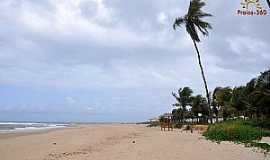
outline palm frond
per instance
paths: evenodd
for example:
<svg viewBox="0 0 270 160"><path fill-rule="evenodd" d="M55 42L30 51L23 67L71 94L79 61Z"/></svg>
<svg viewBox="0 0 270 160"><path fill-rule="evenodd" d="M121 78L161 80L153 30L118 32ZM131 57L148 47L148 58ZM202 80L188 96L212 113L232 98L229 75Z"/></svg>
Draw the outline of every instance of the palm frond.
<svg viewBox="0 0 270 160"><path fill-rule="evenodd" d="M203 35L208 36L209 32L208 33L208 29L212 29L212 27L208 22L202 21L198 19L199 20L195 20L194 23L195 25Z"/></svg>
<svg viewBox="0 0 270 160"><path fill-rule="evenodd" d="M205 2L204 2L200 0L192 0L191 2L190 0L190 5L188 10L188 14L189 16L196 15L194 14L201 10L202 7L205 6Z"/></svg>
<svg viewBox="0 0 270 160"><path fill-rule="evenodd" d="M176 30L176 27L180 27L183 23L184 25L184 18L180 17L178 17L177 19L176 17L174 24L173 25L173 29Z"/></svg>
<svg viewBox="0 0 270 160"><path fill-rule="evenodd" d="M200 40L196 29L194 24L192 23L187 23L186 26L186 30L194 41L199 42L200 42Z"/></svg>
<svg viewBox="0 0 270 160"><path fill-rule="evenodd" d="M173 25L174 30L177 28L175 27L180 27L184 24L185 24L186 30L194 41L196 42L200 42L200 37L199 39L198 31L203 34L203 35L208 36L209 33L208 30L213 28L212 27L208 22L201 20L203 18L212 16L211 14L203 12L201 9L204 5L205 7L205 2L204 2L200 0L192 0L190 1L190 5L188 11L188 13L183 17L177 17Z"/></svg>
<svg viewBox="0 0 270 160"><path fill-rule="evenodd" d="M203 12L200 10L198 11L194 14L194 17L202 18L207 17L211 17L214 15L207 13Z"/></svg>

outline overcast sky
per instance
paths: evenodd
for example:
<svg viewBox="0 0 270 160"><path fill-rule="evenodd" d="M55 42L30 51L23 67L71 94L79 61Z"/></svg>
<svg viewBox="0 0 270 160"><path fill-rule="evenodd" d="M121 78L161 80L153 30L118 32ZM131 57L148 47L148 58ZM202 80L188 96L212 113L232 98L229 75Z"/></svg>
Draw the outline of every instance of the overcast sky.
<svg viewBox="0 0 270 160"><path fill-rule="evenodd" d="M171 28L176 16L181 16L187 11L189 0L30 0L0 0L0 120L17 121L93 121L97 122L106 121L141 121L171 110L171 104L175 102L170 92L184 86L190 86L196 94L204 94L200 72L192 43L184 29L175 31ZM214 27L208 38L203 38L199 46L209 85L211 90L217 86L230 86L243 85L251 79L270 67L270 23L269 14L265 16L238 16L235 11L240 8L240 0L223 1L209 0L204 9L215 16L208 19ZM261 5L270 12L265 1L261 1Z"/></svg>

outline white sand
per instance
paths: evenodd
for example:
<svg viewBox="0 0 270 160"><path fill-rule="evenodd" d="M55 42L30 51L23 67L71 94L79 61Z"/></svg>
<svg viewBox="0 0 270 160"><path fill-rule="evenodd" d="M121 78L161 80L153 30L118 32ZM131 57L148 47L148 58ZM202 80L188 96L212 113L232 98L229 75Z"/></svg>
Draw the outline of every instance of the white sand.
<svg viewBox="0 0 270 160"><path fill-rule="evenodd" d="M205 140L202 136L197 133L182 133L178 130L174 130L173 132L161 132L159 128L147 128L143 125L131 125L115 124L113 125L90 125L80 126L73 128L63 129L37 134L30 134L15 136L11 135L0 135L0 160L165 160L163 159L170 160L260 160L269 159L269 156L265 157L265 155L251 148L246 148L243 146L230 143L224 143L218 144Z"/></svg>
<svg viewBox="0 0 270 160"><path fill-rule="evenodd" d="M261 140L261 142L270 144L270 137L263 137Z"/></svg>

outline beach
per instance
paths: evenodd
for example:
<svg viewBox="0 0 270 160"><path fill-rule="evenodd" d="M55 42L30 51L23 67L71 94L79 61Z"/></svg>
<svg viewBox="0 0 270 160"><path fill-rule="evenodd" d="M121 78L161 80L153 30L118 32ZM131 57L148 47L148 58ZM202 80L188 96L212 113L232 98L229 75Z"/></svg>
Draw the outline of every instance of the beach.
<svg viewBox="0 0 270 160"><path fill-rule="evenodd" d="M270 158L258 150L253 148L247 148L242 145L225 142L218 144L204 139L199 133L181 132L180 130L168 131L162 131L157 127L149 128L144 125L130 124L93 124L89 125L77 125L70 127L45 131L37 133L26 133L0 134L0 159L3 160L165 160L238 160L262 160Z"/></svg>

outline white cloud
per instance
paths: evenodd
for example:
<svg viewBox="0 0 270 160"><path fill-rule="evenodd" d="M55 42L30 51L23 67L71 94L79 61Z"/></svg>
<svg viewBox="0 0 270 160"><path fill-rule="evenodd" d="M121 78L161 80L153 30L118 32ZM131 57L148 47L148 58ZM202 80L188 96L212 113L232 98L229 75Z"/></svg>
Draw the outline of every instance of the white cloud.
<svg viewBox="0 0 270 160"><path fill-rule="evenodd" d="M87 107L87 110L91 111L95 109L92 107Z"/></svg>
<svg viewBox="0 0 270 160"><path fill-rule="evenodd" d="M51 1L51 3L55 7L50 11L38 8L30 3L24 3L21 7L16 9L11 6L9 6L11 10L16 10L14 18L17 18L18 25L22 25L30 30L35 33L48 37L52 38L56 36L66 38L82 38L88 40L92 39L96 42L101 43L105 45L128 45L132 46L143 45L148 41L148 38L144 36L139 36L135 31L130 31L127 27L120 24L118 20L115 20L112 9L107 7L101 0L94 0L90 1L80 0L60 0L56 1ZM94 15L87 16L85 17L81 6L86 6L89 5L96 5L96 10L94 11ZM93 2L91 3L85 3L87 2Z"/></svg>
<svg viewBox="0 0 270 160"><path fill-rule="evenodd" d="M163 12L162 12L158 14L157 17L157 21L162 24L166 24L167 22L167 17L165 13Z"/></svg>
<svg viewBox="0 0 270 160"><path fill-rule="evenodd" d="M246 55L247 52L253 54L259 55L260 54L264 54L264 53L269 51L269 49L268 44L260 39L256 38L254 38L247 36L235 36L233 37L227 37L226 42L229 43L230 49L235 53L239 55Z"/></svg>
<svg viewBox="0 0 270 160"><path fill-rule="evenodd" d="M15 5L6 1L0 2L0 6L5 12L0 14L4 20L9 19L6 28L13 28L14 33L10 32L8 35L3 28L1 35L9 41L1 47L2 51L0 55L1 66L0 71L0 82L4 84L20 84L27 85L89 88L96 87L120 87L124 88L149 87L172 87L170 86L199 82L189 82L199 77L193 75L193 69L197 69L197 64L193 46L189 36L185 31L184 27L177 31L173 31L171 24L176 15L181 16L186 10L180 7L170 6L161 10L155 10L147 15L137 24L140 29L132 28L128 21L121 16L116 14L120 8L114 8L101 0L51 0L47 2L52 6L50 7L39 7L28 1L21 2L21 5ZM251 61L256 61L253 55L260 55L261 58L269 59L269 54L267 54L269 49L267 41L252 37L235 35L231 37L228 36L225 41L213 37L219 44L224 42L223 47L228 44L232 52L236 54L242 55L244 60ZM207 60L204 64L211 67L205 70L211 74L220 74L214 68L223 63L230 64L219 57L228 53L223 53L222 49L217 49L217 53L222 52L216 56L212 56L213 53L206 50L202 52L203 60ZM207 48L215 48L216 43L205 43ZM156 26L157 22L163 24ZM5 14L11 9L10 14Z"/></svg>
<svg viewBox="0 0 270 160"><path fill-rule="evenodd" d="M69 96L65 97L66 104L67 103L70 105L75 104L77 102L73 97Z"/></svg>

